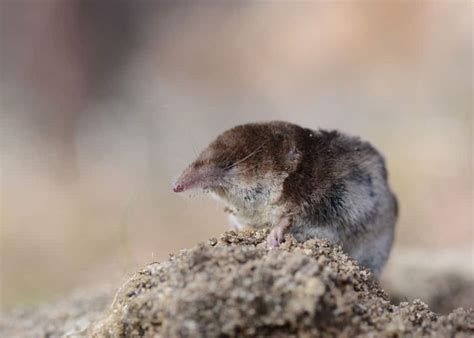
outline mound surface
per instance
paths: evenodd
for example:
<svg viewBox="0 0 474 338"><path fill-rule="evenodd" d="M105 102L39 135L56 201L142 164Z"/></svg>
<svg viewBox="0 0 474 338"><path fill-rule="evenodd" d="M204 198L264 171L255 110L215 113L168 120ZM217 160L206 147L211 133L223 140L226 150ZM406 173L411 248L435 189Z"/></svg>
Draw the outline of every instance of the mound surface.
<svg viewBox="0 0 474 338"><path fill-rule="evenodd" d="M360 267L339 249L322 240L311 240L300 244L289 236L279 250L268 250L265 241L267 231L261 231L227 232L218 239L213 239L192 249L183 251L164 262L151 264L137 273L119 290L107 317L89 327L89 334L96 336L223 337L263 336L280 337L302 336L313 337L341 336L345 337L368 336L402 336L469 337L474 336L474 311L459 309L446 316L437 315L421 302L390 304L388 297L373 279L371 273Z"/></svg>

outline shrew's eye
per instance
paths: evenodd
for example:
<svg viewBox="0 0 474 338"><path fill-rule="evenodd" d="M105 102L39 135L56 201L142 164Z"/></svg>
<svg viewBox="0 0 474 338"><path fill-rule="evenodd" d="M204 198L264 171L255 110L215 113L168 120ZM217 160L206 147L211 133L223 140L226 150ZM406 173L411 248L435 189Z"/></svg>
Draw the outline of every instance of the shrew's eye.
<svg viewBox="0 0 474 338"><path fill-rule="evenodd" d="M218 167L221 169L228 170L232 166L232 162L228 161L222 161L218 163Z"/></svg>

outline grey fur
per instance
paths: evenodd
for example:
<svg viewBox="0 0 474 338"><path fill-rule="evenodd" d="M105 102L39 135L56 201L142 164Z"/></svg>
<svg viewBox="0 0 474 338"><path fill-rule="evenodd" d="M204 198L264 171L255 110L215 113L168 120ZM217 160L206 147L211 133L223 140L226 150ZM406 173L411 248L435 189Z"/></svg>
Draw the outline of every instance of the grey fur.
<svg viewBox="0 0 474 338"><path fill-rule="evenodd" d="M297 240L303 241L312 238L325 238L338 245L362 265L372 270L375 276L379 276L391 250L398 213L397 201L389 187L384 159L380 153L366 141L334 131L312 130L284 122L271 122L249 124L236 127L221 134L182 175L176 186L177 191L197 186L206 187L231 210L231 223L236 228L248 227L259 228L268 226L273 229L268 239L272 246L278 246L286 232L293 234Z"/></svg>

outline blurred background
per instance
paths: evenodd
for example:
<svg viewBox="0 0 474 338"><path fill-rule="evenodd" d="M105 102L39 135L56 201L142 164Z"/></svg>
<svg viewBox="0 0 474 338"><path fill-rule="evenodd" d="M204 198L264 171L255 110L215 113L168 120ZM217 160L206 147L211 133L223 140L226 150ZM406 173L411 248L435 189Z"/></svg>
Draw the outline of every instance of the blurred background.
<svg viewBox="0 0 474 338"><path fill-rule="evenodd" d="M391 276L393 264L412 266L398 276L413 289L413 272L422 261L448 269L458 265L461 271L473 279L472 84L472 1L444 1L265 2L173 1L1 0L1 276L1 301L3 307L42 302L61 297L72 290L108 282L118 285L139 267L223 232L228 226L222 207L206 196L191 199L171 193L171 182L196 155L223 130L245 122L280 119L315 128L337 129L366 138L385 154L392 187L398 196L401 210L395 246L386 274Z"/></svg>

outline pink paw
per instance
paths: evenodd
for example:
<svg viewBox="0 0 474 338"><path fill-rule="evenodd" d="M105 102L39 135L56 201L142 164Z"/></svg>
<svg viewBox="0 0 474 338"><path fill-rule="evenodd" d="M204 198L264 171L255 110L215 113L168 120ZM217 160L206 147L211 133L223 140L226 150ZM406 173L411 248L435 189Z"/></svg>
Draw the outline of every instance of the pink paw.
<svg viewBox="0 0 474 338"><path fill-rule="evenodd" d="M270 233L267 237L267 245L271 248L273 249L278 248L283 241L284 235L283 231L280 227L276 227L272 229Z"/></svg>

